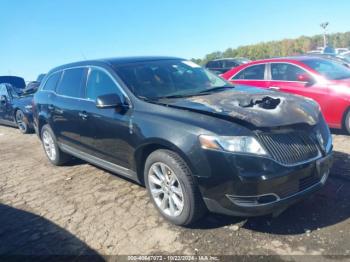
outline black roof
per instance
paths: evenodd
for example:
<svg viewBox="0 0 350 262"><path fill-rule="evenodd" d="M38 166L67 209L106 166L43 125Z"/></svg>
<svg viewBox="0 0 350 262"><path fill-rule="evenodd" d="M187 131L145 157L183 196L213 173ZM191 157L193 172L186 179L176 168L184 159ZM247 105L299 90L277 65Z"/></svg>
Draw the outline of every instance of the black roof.
<svg viewBox="0 0 350 262"><path fill-rule="evenodd" d="M179 60L183 58L174 57L160 56L138 56L136 57L125 57L109 58L90 60L88 60L77 62L62 65L51 70L51 72L66 68L79 66L94 65L98 66L99 65L103 66L104 65L111 65L115 66L118 65L122 65L141 62L155 61L164 60Z"/></svg>

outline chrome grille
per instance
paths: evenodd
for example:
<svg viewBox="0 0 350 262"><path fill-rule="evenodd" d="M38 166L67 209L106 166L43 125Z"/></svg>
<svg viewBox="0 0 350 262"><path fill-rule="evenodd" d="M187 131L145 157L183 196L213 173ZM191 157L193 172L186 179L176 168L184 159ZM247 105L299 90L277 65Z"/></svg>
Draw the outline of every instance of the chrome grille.
<svg viewBox="0 0 350 262"><path fill-rule="evenodd" d="M258 138L263 145L274 160L285 165L290 165L298 163L312 159L317 157L320 153L318 148L317 143L310 133L302 132L294 132L290 133L262 133L257 135Z"/></svg>

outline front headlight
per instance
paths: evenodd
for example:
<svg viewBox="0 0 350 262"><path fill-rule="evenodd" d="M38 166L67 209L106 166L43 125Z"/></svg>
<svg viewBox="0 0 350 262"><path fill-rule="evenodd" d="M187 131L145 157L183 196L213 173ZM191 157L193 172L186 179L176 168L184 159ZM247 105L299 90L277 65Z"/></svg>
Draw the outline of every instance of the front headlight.
<svg viewBox="0 0 350 262"><path fill-rule="evenodd" d="M267 155L267 153L261 145L254 137L248 136L218 136L201 135L199 138L202 148L207 149L222 150L230 152L243 153L255 154L260 155Z"/></svg>

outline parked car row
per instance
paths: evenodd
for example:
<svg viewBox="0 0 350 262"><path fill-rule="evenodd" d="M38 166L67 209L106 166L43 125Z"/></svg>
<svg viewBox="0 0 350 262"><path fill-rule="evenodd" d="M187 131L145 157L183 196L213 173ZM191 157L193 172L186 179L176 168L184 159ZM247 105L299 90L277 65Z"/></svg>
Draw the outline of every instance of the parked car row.
<svg viewBox="0 0 350 262"><path fill-rule="evenodd" d="M239 58L230 58L216 59L208 62L205 66L208 69L217 74L222 74L236 67L247 63L252 61L250 60L245 58L241 58L237 57Z"/></svg>
<svg viewBox="0 0 350 262"><path fill-rule="evenodd" d="M0 76L0 124L10 125L11 126L18 127L22 133L26 134L33 131L32 104L33 95L37 90L40 84L40 80L42 80L42 77L36 81L30 82L26 85L24 79L20 77L14 76Z"/></svg>
<svg viewBox="0 0 350 262"><path fill-rule="evenodd" d="M334 103L336 94L340 99L346 95L341 87L337 94L329 93L328 89L348 77L348 71L330 61L319 58L299 58L256 61L238 66L220 77L190 61L172 57L133 57L87 61L60 66L51 70L44 78L31 103L33 126L42 144L49 161L54 165L63 165L76 157L137 182L146 186L153 204L166 219L177 225L188 225L194 223L208 211L237 216L256 216L268 214L278 214L291 205L309 196L321 188L327 180L332 162L332 138L327 124L322 114L327 102L323 97L333 99L328 103ZM315 88L315 100L326 101L321 106L313 100L277 91L287 87L289 82L301 95L303 89ZM330 125L340 127L338 116L347 103L345 99L336 102L326 118ZM3 84L8 92L11 85ZM4 104L11 105L16 103L12 100ZM331 74L326 68L332 68Z"/></svg>

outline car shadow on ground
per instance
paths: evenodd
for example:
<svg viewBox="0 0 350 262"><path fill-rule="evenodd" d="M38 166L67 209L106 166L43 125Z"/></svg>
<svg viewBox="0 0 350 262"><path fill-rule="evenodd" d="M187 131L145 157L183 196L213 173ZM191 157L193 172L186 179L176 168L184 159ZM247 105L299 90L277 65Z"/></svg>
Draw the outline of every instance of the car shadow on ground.
<svg viewBox="0 0 350 262"><path fill-rule="evenodd" d="M73 260L104 261L102 257L88 246L82 241L64 229L50 221L42 217L29 212L14 208L0 203L0 257L11 260L18 256L18 261L30 258L37 260L46 259L52 261L63 259Z"/></svg>
<svg viewBox="0 0 350 262"><path fill-rule="evenodd" d="M329 178L325 186L319 191L303 201L294 204L277 217L268 216L247 218L230 217L221 215L209 214L193 226L193 228L200 229L212 229L237 224L246 229L266 233L286 235L293 235L302 234L309 231L320 230L325 227L331 226L346 220L350 217L350 192L348 189L350 185L350 155L340 152L334 152L335 161Z"/></svg>

